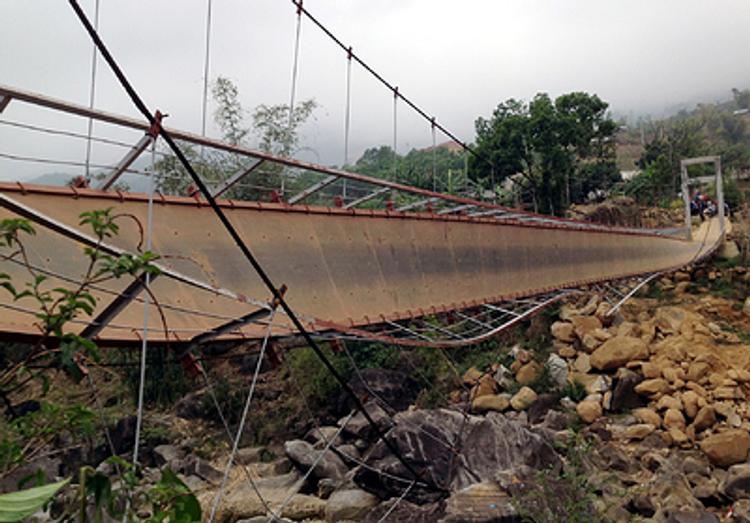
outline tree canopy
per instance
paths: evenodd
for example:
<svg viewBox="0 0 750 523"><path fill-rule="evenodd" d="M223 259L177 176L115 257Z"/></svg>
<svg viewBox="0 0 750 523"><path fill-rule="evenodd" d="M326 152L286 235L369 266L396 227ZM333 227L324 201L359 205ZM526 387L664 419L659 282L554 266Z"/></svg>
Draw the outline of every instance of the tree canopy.
<svg viewBox="0 0 750 523"><path fill-rule="evenodd" d="M538 212L561 215L570 203L581 202L591 190L608 188L620 178L615 162L614 136L618 125L607 115L608 104L595 95L574 91L552 100L546 93L539 93L528 104L513 98L499 104L490 118L479 117L475 122L477 155L469 159L469 175L474 181L497 184L512 177L521 189L521 201Z"/></svg>

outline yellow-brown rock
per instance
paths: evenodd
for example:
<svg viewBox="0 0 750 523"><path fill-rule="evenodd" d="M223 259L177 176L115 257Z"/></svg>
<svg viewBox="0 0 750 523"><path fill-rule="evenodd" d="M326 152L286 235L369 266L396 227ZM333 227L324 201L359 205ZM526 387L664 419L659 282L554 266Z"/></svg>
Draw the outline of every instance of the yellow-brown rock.
<svg viewBox="0 0 750 523"><path fill-rule="evenodd" d="M629 426L625 429L624 434L625 438L631 440L641 440L648 436L655 430L655 426L651 424L647 423L642 423Z"/></svg>
<svg viewBox="0 0 750 523"><path fill-rule="evenodd" d="M739 429L726 430L727 431L712 435L701 441L700 448L706 455L713 465L723 467L727 467L731 465L746 461L750 447L750 434L743 430Z"/></svg>
<svg viewBox="0 0 750 523"><path fill-rule="evenodd" d="M682 393L682 401L684 409L683 409L688 418L693 419L696 415L700 407L699 402L700 397L692 390L689 390Z"/></svg>
<svg viewBox="0 0 750 523"><path fill-rule="evenodd" d="M645 408L636 408L632 413L637 419L645 424L650 424L656 427L660 427L662 422L661 418L657 412L652 409L643 407Z"/></svg>
<svg viewBox="0 0 750 523"><path fill-rule="evenodd" d="M567 322L562 322L558 321L553 323L551 327L551 334L557 339L564 342L574 342L574 329L572 324Z"/></svg>
<svg viewBox="0 0 750 523"><path fill-rule="evenodd" d="M618 368L633 360L641 360L649 358L649 352L648 348L644 342L638 338L622 336L617 336L605 342L591 354L591 366L599 370L610 370Z"/></svg>
<svg viewBox="0 0 750 523"><path fill-rule="evenodd" d="M576 316L570 319L573 326L574 332L579 339L583 340L584 336L588 334L593 334L594 331L602 328L601 321L595 316Z"/></svg>
<svg viewBox="0 0 750 523"><path fill-rule="evenodd" d="M472 398L496 394L498 387L498 383L494 380L493 376L489 374L485 374L480 378L478 383L474 390Z"/></svg>
<svg viewBox="0 0 750 523"><path fill-rule="evenodd" d="M710 406L705 406L700 408L694 419L692 426L695 428L696 432L699 432L708 428L712 427L716 422L716 416L715 409Z"/></svg>
<svg viewBox="0 0 750 523"><path fill-rule="evenodd" d="M531 388L524 386L511 398L510 403L511 407L515 410L519 411L527 409L530 406L536 401L537 395Z"/></svg>
<svg viewBox="0 0 750 523"><path fill-rule="evenodd" d="M597 401L589 400L583 400L576 407L576 411L583 421L589 424L601 417L603 413L601 404Z"/></svg>
<svg viewBox="0 0 750 523"><path fill-rule="evenodd" d="M484 374L475 367L470 367L464 374L462 378L464 384L469 385L467 386L472 386L478 383L479 380L482 376Z"/></svg>
<svg viewBox="0 0 750 523"><path fill-rule="evenodd" d="M477 397L472 402L472 411L476 413L483 413L489 411L503 411L508 409L510 405L510 397L506 394L492 394L494 395L489 395Z"/></svg>
<svg viewBox="0 0 750 523"><path fill-rule="evenodd" d="M685 418L680 410L669 408L665 413L663 423L666 429L676 428L684 432L686 425Z"/></svg>
<svg viewBox="0 0 750 523"><path fill-rule="evenodd" d="M542 366L536 362L532 361L525 364L517 371L516 376L516 380L519 384L523 385L527 385L533 382L538 376L542 369Z"/></svg>
<svg viewBox="0 0 750 523"><path fill-rule="evenodd" d="M701 361L695 361L691 363L687 373L687 380L698 383L701 379L709 373L711 367L707 362Z"/></svg>
<svg viewBox="0 0 750 523"><path fill-rule="evenodd" d="M635 390L638 394L651 395L663 394L669 392L670 388L668 383L665 379L657 378L655 379L649 379L645 380L636 386Z"/></svg>

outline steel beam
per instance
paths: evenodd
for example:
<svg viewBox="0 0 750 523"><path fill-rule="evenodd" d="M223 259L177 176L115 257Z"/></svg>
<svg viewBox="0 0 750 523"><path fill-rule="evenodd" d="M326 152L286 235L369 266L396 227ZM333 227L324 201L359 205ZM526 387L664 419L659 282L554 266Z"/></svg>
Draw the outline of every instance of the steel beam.
<svg viewBox="0 0 750 523"><path fill-rule="evenodd" d="M13 98L9 95L3 95L5 96L0 96L0 113L2 113L9 104Z"/></svg>
<svg viewBox="0 0 750 523"><path fill-rule="evenodd" d="M234 319L201 334L195 336L190 340L189 345L191 349L196 347L223 335L229 333L246 325L260 320L269 316L272 309L270 308L261 308L239 318Z"/></svg>
<svg viewBox="0 0 750 523"><path fill-rule="evenodd" d="M95 337L121 312L141 293L145 286L145 278L142 276L137 278L100 313L80 334L83 338L90 339ZM152 275L150 279L153 281L158 275Z"/></svg>
<svg viewBox="0 0 750 523"><path fill-rule="evenodd" d="M434 197L433 198L429 198L408 204L400 207L396 209L396 211L403 212L423 206L433 202L440 198Z"/></svg>
<svg viewBox="0 0 750 523"><path fill-rule="evenodd" d="M437 213L439 215L443 215L452 214L457 212L461 212L476 207L475 205L471 204L463 204L465 205L460 205L456 207L451 208L442 210Z"/></svg>
<svg viewBox="0 0 750 523"><path fill-rule="evenodd" d="M112 172L100 185L98 189L106 191L109 190L118 179L146 149L151 144L153 140L152 136L147 133L138 141L136 145L131 148L116 166Z"/></svg>
<svg viewBox="0 0 750 523"><path fill-rule="evenodd" d="M349 203L343 206L346 209L353 208L361 204L371 200L391 190L389 187L383 187L371 193Z"/></svg>
<svg viewBox="0 0 750 523"><path fill-rule="evenodd" d="M215 199L219 197L240 181L251 173L266 161L261 159L256 161L247 168L237 172L229 178L220 183L212 189L212 195Z"/></svg>
<svg viewBox="0 0 750 523"><path fill-rule="evenodd" d="M318 191L332 184L340 178L334 175L331 175L326 178L291 197L288 201L289 204L293 204L297 203Z"/></svg>

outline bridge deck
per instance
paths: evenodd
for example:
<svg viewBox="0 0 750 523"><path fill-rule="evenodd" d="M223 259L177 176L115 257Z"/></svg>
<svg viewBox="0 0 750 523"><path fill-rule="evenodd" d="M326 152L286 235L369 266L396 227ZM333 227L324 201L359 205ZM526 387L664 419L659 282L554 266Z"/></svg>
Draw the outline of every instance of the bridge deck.
<svg viewBox="0 0 750 523"><path fill-rule="evenodd" d="M708 253L720 239L719 225L708 221L691 241L637 232L577 230L559 226L528 225L489 218L448 215L351 210L223 201L230 219L275 282L288 285L287 301L313 330L323 330L336 326L360 326L451 310L595 282L682 266ZM171 272L154 280L152 288L164 312L169 339L182 342L259 308L252 300L265 302L271 297L203 201L190 198L157 198L154 207L153 250L164 257L158 263ZM145 225L148 205L145 195L122 195L90 190L77 190L0 184L1 218L22 214L36 221L37 234L26 241L31 264L50 277L49 288L80 280L87 265L82 242L91 232L78 225L80 212L111 207L115 213L135 216ZM6 337L37 334L34 301L28 297L13 303L4 291L0 293L0 332ZM107 343L138 340L143 324L143 302L138 298L125 307L98 336ZM122 219L120 235L110 241L114 247L135 253L141 238L134 220ZM105 282L93 292L101 310L126 288L128 280ZM18 288L31 278L23 266L10 261L1 261L0 272L9 273ZM150 321L150 340L164 340L166 335L155 308ZM256 322L224 336L259 337L264 327ZM288 334L291 328L286 316L276 316L274 335ZM78 318L81 330L91 318Z"/></svg>

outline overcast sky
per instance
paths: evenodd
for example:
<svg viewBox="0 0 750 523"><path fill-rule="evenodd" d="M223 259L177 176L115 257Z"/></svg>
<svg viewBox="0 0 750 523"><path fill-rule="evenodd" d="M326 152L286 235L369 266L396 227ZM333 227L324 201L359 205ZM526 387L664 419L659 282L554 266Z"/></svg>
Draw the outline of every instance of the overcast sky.
<svg viewBox="0 0 750 523"><path fill-rule="evenodd" d="M541 90L556 95L578 89L599 94L617 114L657 113L681 103L729 98L731 87L749 87L750 3L746 0L465 0L305 0L305 6L376 70L465 141L472 141L475 117L489 114L497 103L510 97L528 99ZM149 106L169 113L170 126L200 132L205 26L207 0L101 0L100 34ZM92 45L68 4L60 0L0 0L0 83L87 105ZM214 0L210 77L227 76L237 84L246 109L261 103L273 104L289 102L295 21L295 8L289 0ZM305 128L305 144L313 150L300 153L301 158L328 164L342 164L346 55L309 22L303 20L297 99L315 98L319 104L315 122ZM367 146L392 143L392 96L356 66L353 70L351 160ZM43 137L0 124L0 152L81 162L86 146L78 140ZM0 120L21 121L85 132L86 122L13 103L0 116ZM136 112L101 60L96 85L96 108L136 116ZM401 106L398 118L398 152L430 144L430 127ZM45 165L30 165L0 159L0 179L16 179L52 171L76 171ZM112 164L122 152L116 149L96 146L95 162ZM121 134L99 125L94 132L136 142L138 133ZM81 0L82 6L93 16L94 0ZM219 135L213 125L207 134Z"/></svg>

